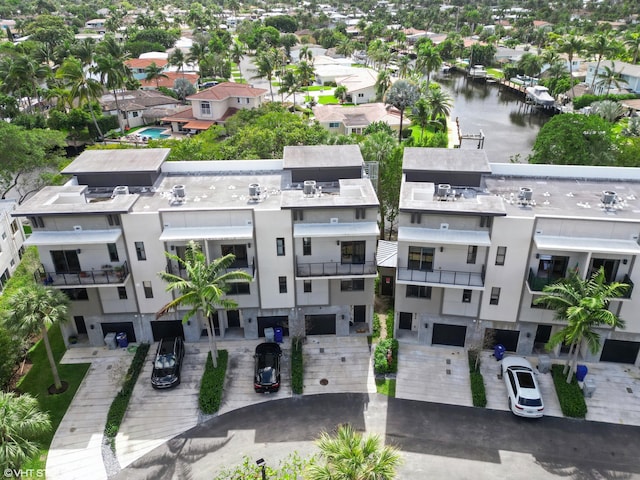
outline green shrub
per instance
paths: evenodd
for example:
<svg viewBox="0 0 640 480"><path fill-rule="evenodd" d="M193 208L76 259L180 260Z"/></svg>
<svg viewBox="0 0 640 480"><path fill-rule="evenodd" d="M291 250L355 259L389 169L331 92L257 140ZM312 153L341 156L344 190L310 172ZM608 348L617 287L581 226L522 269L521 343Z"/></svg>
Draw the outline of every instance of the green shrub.
<svg viewBox="0 0 640 480"><path fill-rule="evenodd" d="M396 373L398 366L397 360L398 352L398 342L396 339L388 338L381 341L377 344L374 354L374 372L378 374ZM389 361L388 354L388 350L391 350L391 361Z"/></svg>
<svg viewBox="0 0 640 480"><path fill-rule="evenodd" d="M470 375L470 381L472 396L472 402L475 407L486 407L487 402L486 397L486 393L484 381L480 369L479 350L468 350L468 356Z"/></svg>
<svg viewBox="0 0 640 480"><path fill-rule="evenodd" d="M149 344L143 343L138 346L131 364L126 374L123 386L114 399L108 413L104 432L108 440L112 442L119 430L119 428L126 412L131 395L138 377L143 367L149 348Z"/></svg>
<svg viewBox="0 0 640 480"><path fill-rule="evenodd" d="M376 339L380 337L381 327L379 314L375 313L374 312L373 317L372 334L373 338L377 338Z"/></svg>
<svg viewBox="0 0 640 480"><path fill-rule="evenodd" d="M390 308L387 312L386 323L386 338L390 339L395 337L394 336L394 310Z"/></svg>
<svg viewBox="0 0 640 480"><path fill-rule="evenodd" d="M638 98L638 94L618 94L602 95L586 94L573 99L573 107L577 110L588 106L597 101L607 100L618 101Z"/></svg>
<svg viewBox="0 0 640 480"><path fill-rule="evenodd" d="M294 337L292 340L291 367L291 378L292 390L294 394L303 394L303 378L304 374L303 365L303 346L302 339L298 337Z"/></svg>
<svg viewBox="0 0 640 480"><path fill-rule="evenodd" d="M199 405L202 412L206 414L210 414L215 413L219 409L222 399L228 361L228 352L225 350L218 350L218 356L217 367L214 369L211 354L209 353L205 366L205 370L202 377L199 396Z"/></svg>
<svg viewBox="0 0 640 480"><path fill-rule="evenodd" d="M563 414L568 417L580 418L584 418L587 412L587 408L583 394L574 375L571 384L566 383L566 374L563 374L563 365L552 365L552 375L556 391Z"/></svg>

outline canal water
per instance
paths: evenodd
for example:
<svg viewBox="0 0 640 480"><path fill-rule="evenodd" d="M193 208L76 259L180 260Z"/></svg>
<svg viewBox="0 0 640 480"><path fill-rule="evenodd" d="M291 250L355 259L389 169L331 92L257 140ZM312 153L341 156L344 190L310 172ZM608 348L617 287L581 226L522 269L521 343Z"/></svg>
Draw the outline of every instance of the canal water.
<svg viewBox="0 0 640 480"><path fill-rule="evenodd" d="M454 123L458 117L461 133L466 134L479 134L481 130L485 137L483 149L487 152L489 162L509 162L513 159L525 163L532 150L536 137L542 125L551 118L549 115L530 108L523 103L522 97L498 86L498 84L469 79L462 73L452 73L447 75L439 74L435 80L446 89L453 99L451 119ZM477 149L478 141L464 139L461 144L461 149Z"/></svg>

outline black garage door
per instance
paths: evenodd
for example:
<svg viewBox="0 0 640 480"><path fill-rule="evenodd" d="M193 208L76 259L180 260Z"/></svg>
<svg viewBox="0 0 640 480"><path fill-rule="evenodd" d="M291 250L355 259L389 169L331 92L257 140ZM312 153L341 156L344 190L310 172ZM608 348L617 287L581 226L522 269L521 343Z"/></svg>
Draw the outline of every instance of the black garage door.
<svg viewBox="0 0 640 480"><path fill-rule="evenodd" d="M152 321L151 324L152 332L154 341L158 341L164 338L172 338L181 337L184 339L183 325L181 321Z"/></svg>
<svg viewBox="0 0 640 480"><path fill-rule="evenodd" d="M273 328L278 326L283 328L283 336L289 336L288 321L288 316L264 316L262 317L257 317L258 325L258 333L259 337L265 337L264 330L266 328Z"/></svg>
<svg viewBox="0 0 640 480"><path fill-rule="evenodd" d="M432 344L446 345L464 347L465 343L466 330L465 326L450 325L434 323L433 328Z"/></svg>
<svg viewBox="0 0 640 480"><path fill-rule="evenodd" d="M600 360L604 361L629 364L634 364L640 350L640 343L627 341L614 340L605 340Z"/></svg>
<svg viewBox="0 0 640 480"><path fill-rule="evenodd" d="M495 345L501 344L505 347L506 351L516 352L519 336L519 331L499 329L492 329L488 328L485 330L484 347L485 348L493 349Z"/></svg>
<svg viewBox="0 0 640 480"><path fill-rule="evenodd" d="M336 314L328 314L326 315L305 315L305 326L307 335L327 335L336 333Z"/></svg>
<svg viewBox="0 0 640 480"><path fill-rule="evenodd" d="M127 338L128 342L136 342L136 340L133 323L131 322L122 322L118 323L101 323L102 333L103 331L103 337L110 333L115 333L117 334L123 332L127 334Z"/></svg>

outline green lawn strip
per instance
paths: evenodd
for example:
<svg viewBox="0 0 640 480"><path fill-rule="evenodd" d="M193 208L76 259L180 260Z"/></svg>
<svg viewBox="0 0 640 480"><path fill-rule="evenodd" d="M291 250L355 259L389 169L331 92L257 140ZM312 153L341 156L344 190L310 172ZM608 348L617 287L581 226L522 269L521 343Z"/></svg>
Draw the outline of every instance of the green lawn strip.
<svg viewBox="0 0 640 480"><path fill-rule="evenodd" d="M59 364L60 360L66 350L59 325L53 325L49 331L49 336L54 358L58 364L58 368L61 380L68 383L69 387L64 393L57 395L49 395L47 388L54 383L50 365L46 353L44 343L40 340L29 352L29 358L32 363L32 367L19 383L17 389L23 393L28 393L37 398L41 409L49 413L52 427L48 433L36 439L42 447L38 457L23 465L23 469L45 469L46 459L52 439L78 388L91 364Z"/></svg>
<svg viewBox="0 0 640 480"><path fill-rule="evenodd" d="M501 79L504 77L504 73L502 70L493 68L488 68L486 69L488 74L489 75L497 79Z"/></svg>
<svg viewBox="0 0 640 480"><path fill-rule="evenodd" d="M576 418L584 418L587 412L587 408L583 393L579 386L574 374L571 384L566 384L566 374L563 373L564 366L556 364L552 366L552 374L556 392L564 416Z"/></svg>
<svg viewBox="0 0 640 480"><path fill-rule="evenodd" d="M318 103L323 105L334 104L339 104L339 100L333 96L331 95L322 95L318 97Z"/></svg>
<svg viewBox="0 0 640 480"><path fill-rule="evenodd" d="M143 368L144 364L149 348L149 344L142 342L138 347L127 372L123 386L114 399L108 412L104 432L107 439L114 448L114 441L125 414L138 377Z"/></svg>
<svg viewBox="0 0 640 480"><path fill-rule="evenodd" d="M397 340L392 338L387 338L387 339L380 341L376 346L374 353L374 372L378 374L397 373L398 365L397 361L399 345ZM389 352L392 355L389 357Z"/></svg>
<svg viewBox="0 0 640 480"><path fill-rule="evenodd" d="M302 339L296 337L292 339L291 368L291 378L292 390L294 394L303 394L303 377L304 373L303 366L303 348Z"/></svg>
<svg viewBox="0 0 640 480"><path fill-rule="evenodd" d="M480 369L481 360L478 358L480 352L476 350L469 350L468 353L469 368L470 374L470 381L473 406L485 408L487 403L486 397L486 393L484 381Z"/></svg>
<svg viewBox="0 0 640 480"><path fill-rule="evenodd" d="M396 379L376 379L375 381L376 385L376 389L378 393L391 397L395 397L396 389Z"/></svg>
<svg viewBox="0 0 640 480"><path fill-rule="evenodd" d="M208 414L212 414L218 411L221 404L228 361L228 352L225 350L218 350L217 368L214 368L210 352L208 355L201 383L199 397L199 406L203 413Z"/></svg>
<svg viewBox="0 0 640 480"><path fill-rule="evenodd" d="M332 90L333 87L320 86L316 85L314 86L306 86L301 88L302 92L315 91L320 91L320 92L324 91L328 91Z"/></svg>

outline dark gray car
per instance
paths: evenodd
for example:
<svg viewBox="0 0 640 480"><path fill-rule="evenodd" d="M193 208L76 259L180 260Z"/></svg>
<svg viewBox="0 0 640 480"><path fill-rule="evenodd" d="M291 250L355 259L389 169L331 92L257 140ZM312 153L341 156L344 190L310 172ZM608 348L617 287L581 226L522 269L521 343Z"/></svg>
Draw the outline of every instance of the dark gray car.
<svg viewBox="0 0 640 480"><path fill-rule="evenodd" d="M180 383L180 376L181 368L184 356L184 342L180 336L175 338L168 338L160 340L153 362L153 368L151 376L151 382L154 389L162 389L174 387Z"/></svg>

